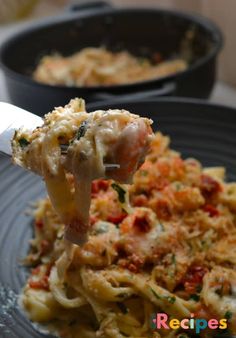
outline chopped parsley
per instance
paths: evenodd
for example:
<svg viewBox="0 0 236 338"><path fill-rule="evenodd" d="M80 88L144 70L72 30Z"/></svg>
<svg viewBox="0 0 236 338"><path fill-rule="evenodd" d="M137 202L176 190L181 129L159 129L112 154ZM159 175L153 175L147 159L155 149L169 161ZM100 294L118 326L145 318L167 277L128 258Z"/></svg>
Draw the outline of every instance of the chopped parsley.
<svg viewBox="0 0 236 338"><path fill-rule="evenodd" d="M116 302L116 304L119 308L120 310L123 314L127 314L128 312L128 310L125 304L121 302Z"/></svg>
<svg viewBox="0 0 236 338"><path fill-rule="evenodd" d="M25 138L23 137L18 140L18 141L21 148L24 148L30 144L30 142Z"/></svg>
<svg viewBox="0 0 236 338"><path fill-rule="evenodd" d="M231 311L226 311L225 315L224 313L224 318L228 319L229 320L232 318L233 314Z"/></svg>
<svg viewBox="0 0 236 338"><path fill-rule="evenodd" d="M195 288L197 293L200 293L202 290L202 285L201 284L197 284Z"/></svg>
<svg viewBox="0 0 236 338"><path fill-rule="evenodd" d="M190 299L196 301L194 302L198 302L200 300L200 296L197 294L191 294L190 297Z"/></svg>
<svg viewBox="0 0 236 338"><path fill-rule="evenodd" d="M167 299L169 303L174 304L176 300L177 299L173 296L169 296L165 298Z"/></svg>
<svg viewBox="0 0 236 338"><path fill-rule="evenodd" d="M157 294L155 290L150 287L151 291L156 298L158 299L162 299L162 300L166 299L169 303L174 304L176 300L177 299L173 296L161 296Z"/></svg>
<svg viewBox="0 0 236 338"><path fill-rule="evenodd" d="M152 293L153 293L153 294L157 299L161 299L161 298L156 292L154 289L150 288Z"/></svg>
<svg viewBox="0 0 236 338"><path fill-rule="evenodd" d="M87 121L83 121L80 126L76 134L76 139L78 140L84 136L87 130L88 124L88 122Z"/></svg>
<svg viewBox="0 0 236 338"><path fill-rule="evenodd" d="M172 256L171 260L172 264L176 265L176 258L175 254L172 254Z"/></svg>
<svg viewBox="0 0 236 338"><path fill-rule="evenodd" d="M176 191L180 191L182 187L182 184L180 182L176 182L175 185Z"/></svg>
<svg viewBox="0 0 236 338"><path fill-rule="evenodd" d="M144 177L148 175L148 171L146 170L140 170L139 172L141 176L145 176Z"/></svg>
<svg viewBox="0 0 236 338"><path fill-rule="evenodd" d="M126 191L119 185L115 183L112 183L111 186L117 193L118 194L118 198L120 202L120 203L124 203L125 201L125 197Z"/></svg>
<svg viewBox="0 0 236 338"><path fill-rule="evenodd" d="M159 221L159 226L161 231L165 231L164 225Z"/></svg>

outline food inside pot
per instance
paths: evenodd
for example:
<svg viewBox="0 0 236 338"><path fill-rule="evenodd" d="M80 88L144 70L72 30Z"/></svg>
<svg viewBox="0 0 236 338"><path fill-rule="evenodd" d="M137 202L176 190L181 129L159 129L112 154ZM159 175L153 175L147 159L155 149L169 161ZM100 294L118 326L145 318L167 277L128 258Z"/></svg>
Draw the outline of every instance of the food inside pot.
<svg viewBox="0 0 236 338"><path fill-rule="evenodd" d="M52 85L77 86L75 87L90 86L98 86L121 85L144 81L163 77L184 71L188 66L187 62L181 58L177 58L170 60L163 59L160 53L155 53L151 59L136 56L127 51L113 52L101 47L98 48L85 48L69 56L63 56L59 54L47 55L41 58L33 74L33 78L38 82Z"/></svg>

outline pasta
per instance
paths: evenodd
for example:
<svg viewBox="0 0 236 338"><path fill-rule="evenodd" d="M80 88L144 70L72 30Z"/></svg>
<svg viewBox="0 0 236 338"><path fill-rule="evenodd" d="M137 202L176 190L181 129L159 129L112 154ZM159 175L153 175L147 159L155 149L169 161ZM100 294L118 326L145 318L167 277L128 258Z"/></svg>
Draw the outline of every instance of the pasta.
<svg viewBox="0 0 236 338"><path fill-rule="evenodd" d="M92 184L92 198L90 210L90 221L93 225L89 231L88 241L82 246L76 246L63 239L63 223L53 209L48 198L39 201L34 212L35 222L35 236L31 243L31 251L26 260L27 264L35 265L23 291L22 303L32 321L48 324L51 330L56 331L61 337L76 338L121 338L125 337L148 338L181 338L193 337L192 332L180 329L154 330L150 324L150 319L156 312L165 312L172 318L189 318L193 312L196 318L227 318L229 332L236 334L236 258L235 254L236 242L235 192L234 183L224 182L224 168L203 168L197 160L190 158L183 160L181 155L169 148L169 138L157 132L151 143L151 147L145 162L134 176L133 184L122 190L111 180L95 179ZM129 209L124 211L120 199L123 191L129 201ZM201 332L201 337L212 337L214 332L205 330Z"/></svg>
<svg viewBox="0 0 236 338"><path fill-rule="evenodd" d="M14 162L44 177L47 189L52 204L66 226L65 237L76 244L83 244L87 239L87 233L89 226L89 211L91 195L91 181L98 178L111 178L123 183L131 182L134 172L142 164L152 137L151 121L123 110L97 111L90 113L85 112L85 105L83 99L74 99L65 107L56 108L53 112L46 115L43 126L36 129L32 132L24 129L17 131L12 142Z"/></svg>
<svg viewBox="0 0 236 338"><path fill-rule="evenodd" d="M139 58L132 55L127 51L118 52L116 53L109 51L104 48L85 48L80 51L68 57L64 57L60 55L44 56L39 62L33 73L33 77L37 82L53 85L80 86L104 86L126 84L158 78L184 71L187 67L187 63L181 58L168 61L162 61L158 63L153 63L146 58Z"/></svg>

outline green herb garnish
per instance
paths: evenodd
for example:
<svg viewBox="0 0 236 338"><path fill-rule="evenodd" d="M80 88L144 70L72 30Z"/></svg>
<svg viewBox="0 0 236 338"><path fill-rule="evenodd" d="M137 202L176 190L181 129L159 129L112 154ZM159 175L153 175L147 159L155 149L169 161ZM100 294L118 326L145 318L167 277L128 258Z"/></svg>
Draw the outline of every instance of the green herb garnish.
<svg viewBox="0 0 236 338"><path fill-rule="evenodd" d="M159 221L159 226L161 231L165 231L164 225Z"/></svg>
<svg viewBox="0 0 236 338"><path fill-rule="evenodd" d="M174 304L176 300L177 299L173 296L159 296L154 289L150 288L154 296L158 299L162 299L162 300L166 299L169 303Z"/></svg>
<svg viewBox="0 0 236 338"><path fill-rule="evenodd" d="M76 139L78 140L85 135L88 125L87 127L88 122L87 121L83 121L80 126L76 134Z"/></svg>
<svg viewBox="0 0 236 338"><path fill-rule="evenodd" d="M125 304L121 302L116 302L116 304L119 308L120 310L123 314L127 314L128 312L128 310Z"/></svg>
<svg viewBox="0 0 236 338"><path fill-rule="evenodd" d="M154 289L150 288L152 293L153 293L153 294L157 299L161 299L161 298L156 292Z"/></svg>
<svg viewBox="0 0 236 338"><path fill-rule="evenodd" d="M18 140L18 141L21 148L24 148L30 144L30 142L25 138L23 137Z"/></svg>
<svg viewBox="0 0 236 338"><path fill-rule="evenodd" d="M148 171L146 170L140 170L139 172L141 176L145 176L144 177L148 175Z"/></svg>
<svg viewBox="0 0 236 338"><path fill-rule="evenodd" d="M169 303L174 304L176 300L177 299L173 296L169 296L165 298L167 299Z"/></svg>
<svg viewBox="0 0 236 338"><path fill-rule="evenodd" d="M224 318L228 319L229 320L232 318L233 314L231 311L226 311L225 315L224 313Z"/></svg>
<svg viewBox="0 0 236 338"><path fill-rule="evenodd" d="M171 257L172 264L176 265L176 258L175 254L172 254L172 259Z"/></svg>
<svg viewBox="0 0 236 338"><path fill-rule="evenodd" d="M126 191L119 185L115 183L112 183L111 186L118 194L118 198L120 202L120 203L124 203L125 201L125 197Z"/></svg>
<svg viewBox="0 0 236 338"><path fill-rule="evenodd" d="M200 293L202 290L202 285L201 284L197 284L195 288L197 293Z"/></svg>
<svg viewBox="0 0 236 338"><path fill-rule="evenodd" d="M191 294L190 297L190 299L196 301L194 302L198 302L200 300L200 296L197 294Z"/></svg>
<svg viewBox="0 0 236 338"><path fill-rule="evenodd" d="M182 186L182 184L178 182L176 182L175 185L176 191L180 191Z"/></svg>

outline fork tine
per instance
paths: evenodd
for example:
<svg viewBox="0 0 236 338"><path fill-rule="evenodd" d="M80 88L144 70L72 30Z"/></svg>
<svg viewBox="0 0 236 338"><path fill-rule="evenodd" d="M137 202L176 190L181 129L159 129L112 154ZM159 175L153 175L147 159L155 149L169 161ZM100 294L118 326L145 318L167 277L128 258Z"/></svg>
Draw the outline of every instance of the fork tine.
<svg viewBox="0 0 236 338"><path fill-rule="evenodd" d="M60 145L61 151L62 154L67 154L68 145L66 144L62 144Z"/></svg>
<svg viewBox="0 0 236 338"><path fill-rule="evenodd" d="M107 171L108 170L119 169L120 167L120 165L118 164L104 164L104 165Z"/></svg>

